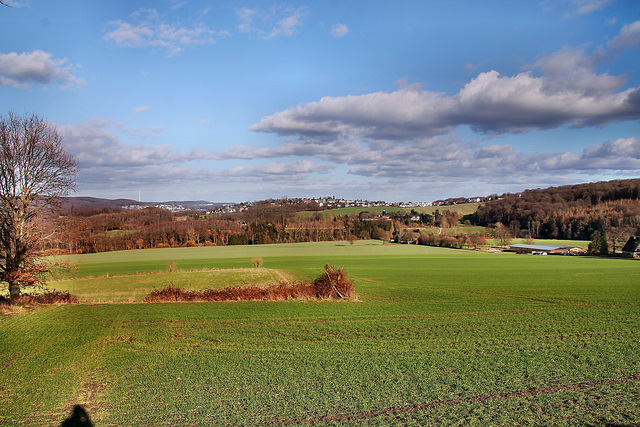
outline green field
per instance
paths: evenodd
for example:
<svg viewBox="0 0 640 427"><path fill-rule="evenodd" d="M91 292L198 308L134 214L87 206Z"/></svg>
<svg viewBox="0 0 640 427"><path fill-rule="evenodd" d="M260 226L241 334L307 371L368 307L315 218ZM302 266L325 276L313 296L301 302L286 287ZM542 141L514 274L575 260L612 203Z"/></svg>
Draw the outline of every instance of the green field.
<svg viewBox="0 0 640 427"><path fill-rule="evenodd" d="M353 215L357 215L363 212L369 212L381 215L384 210L389 214L396 212L400 212L404 214L408 214L413 210L419 213L434 214L437 209L441 213L446 211L457 212L462 216L475 213L483 203L468 203L463 204L440 206L416 207L409 207L405 208L401 207L382 206L362 207L352 207L332 209L324 211L320 211L325 219L331 219L336 216ZM317 215L318 211L303 211L296 214L302 218L309 217Z"/></svg>
<svg viewBox="0 0 640 427"><path fill-rule="evenodd" d="M152 425L637 425L640 419L640 263L634 260L485 253L410 245L384 245L374 242L328 242L275 245L144 250L72 256L78 279L54 282L56 289L72 289L84 299L110 303L22 308L6 311L0 321L0 425L59 425L76 403L84 406L97 426ZM345 268L356 285L359 301L182 303L139 304L143 290L171 279L193 288L269 280L284 276L307 280L318 276L326 263ZM250 258L263 257L265 269L251 269ZM179 271L167 273L167 262L176 261Z"/></svg>

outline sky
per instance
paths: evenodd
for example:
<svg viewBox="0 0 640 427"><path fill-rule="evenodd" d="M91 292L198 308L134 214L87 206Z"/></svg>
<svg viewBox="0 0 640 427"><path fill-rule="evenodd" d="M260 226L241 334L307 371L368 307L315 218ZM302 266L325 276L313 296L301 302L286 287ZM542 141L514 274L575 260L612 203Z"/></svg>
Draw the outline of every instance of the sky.
<svg viewBox="0 0 640 427"><path fill-rule="evenodd" d="M605 180L636 178L640 175L640 4L635 0L456 0L209 1L205 0L2 0L7 6L0 5L0 114L37 114L59 130L67 149L79 162L75 195L148 201L193 200L240 202L272 198L333 196L350 199L427 202L450 197L470 197Z"/></svg>

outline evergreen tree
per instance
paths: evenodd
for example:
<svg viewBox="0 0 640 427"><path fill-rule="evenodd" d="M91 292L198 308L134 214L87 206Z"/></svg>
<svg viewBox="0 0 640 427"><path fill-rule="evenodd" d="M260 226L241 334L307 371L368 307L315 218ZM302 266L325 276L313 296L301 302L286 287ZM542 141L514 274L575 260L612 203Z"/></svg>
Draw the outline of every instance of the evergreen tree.
<svg viewBox="0 0 640 427"><path fill-rule="evenodd" d="M591 242L589 244L588 249L589 253L596 255L608 255L609 251L607 239L606 234L604 230L598 230L593 233Z"/></svg>

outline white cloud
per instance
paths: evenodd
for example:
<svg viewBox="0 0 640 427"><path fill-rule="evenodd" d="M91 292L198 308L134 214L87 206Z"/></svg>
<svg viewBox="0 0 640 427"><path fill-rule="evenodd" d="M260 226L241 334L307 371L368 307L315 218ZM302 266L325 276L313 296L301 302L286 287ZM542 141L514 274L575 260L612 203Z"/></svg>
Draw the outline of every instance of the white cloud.
<svg viewBox="0 0 640 427"><path fill-rule="evenodd" d="M125 145L111 129L122 130L131 134L145 134L149 129L131 128L122 123L113 121L96 119L91 121L60 127L65 143L71 152L77 157L81 168L96 166L128 167L174 163L184 160L185 155L174 151L169 145L155 145L151 146L141 145Z"/></svg>
<svg viewBox="0 0 640 427"><path fill-rule="evenodd" d="M258 13L258 9L245 8L238 9L236 13L240 22L237 27L240 32L249 33L257 30L254 27L254 16Z"/></svg>
<svg viewBox="0 0 640 427"><path fill-rule="evenodd" d="M620 32L607 46L608 50L618 53L621 51L635 47L640 41L640 20L630 24L625 24Z"/></svg>
<svg viewBox="0 0 640 427"><path fill-rule="evenodd" d="M19 89L24 89L28 88L30 84L59 84L66 87L76 84L84 84L84 81L75 77L73 73L73 67L70 65L66 65L66 59L54 59L50 53L35 49L32 53L20 53L13 52L6 54L0 54L0 85L7 86Z"/></svg>
<svg viewBox="0 0 640 427"><path fill-rule="evenodd" d="M264 10L256 8L242 8L237 10L236 14L240 22L237 27L240 32L252 34L264 39L268 39L277 38L283 36L287 37L295 34L299 27L301 27L304 19L307 15L307 10L305 7L291 8L286 8L274 6L268 10Z"/></svg>
<svg viewBox="0 0 640 427"><path fill-rule="evenodd" d="M136 189L153 187L174 188L197 182L227 187L251 183L261 190L255 194L270 194L277 182L278 194L301 194L302 189L310 191L353 191L356 185L369 195L401 183L404 190L416 191L426 182L455 183L456 187L474 182L485 182L497 185L542 183L548 180L570 174L589 177L596 173L607 172L637 174L640 169L640 141L633 137L604 142L584 149L582 153L560 152L526 154L518 151L510 144L485 146L463 144L455 133L441 136L413 138L400 141L361 139L345 135L330 141L307 139L298 143L291 141L273 148L230 147L222 153L213 153L195 148L187 152L180 152L168 145L129 145L122 143L115 132L129 128L125 123L96 119L60 128L68 148L80 162L79 187L85 191ZM233 159L249 160L274 159L262 164L223 167L195 170L192 166L205 159L223 161ZM336 180L327 174L343 166L347 168L352 178ZM321 185L315 177L318 174L328 175Z"/></svg>
<svg viewBox="0 0 640 427"><path fill-rule="evenodd" d="M139 106L141 107L136 107L134 110L135 113L140 114L145 112L149 110L150 108L150 106Z"/></svg>
<svg viewBox="0 0 640 427"><path fill-rule="evenodd" d="M212 44L230 34L223 31L215 31L202 24L198 23L190 27L169 23L163 20L155 9L146 9L142 8L130 15L129 20L121 20L111 21L107 25L115 28L104 35L104 39L114 42L119 45L138 48L149 47L165 50L170 56L180 53L184 47L193 45Z"/></svg>
<svg viewBox="0 0 640 427"><path fill-rule="evenodd" d="M95 119L71 125L60 126L59 129L64 138L64 142L70 152L75 155L79 163L78 186L83 190L115 189L121 191L132 186L160 186L188 182L195 179L195 174L185 163L202 158L203 154L200 150L194 149L187 153L179 152L168 145L128 145L123 143L115 132L122 131L130 135L144 133L149 130L138 128L132 128L121 122L99 119Z"/></svg>
<svg viewBox="0 0 640 427"><path fill-rule="evenodd" d="M606 59L640 43L640 21L623 27L617 37L605 48L598 49L591 55L587 55L581 50L565 48L551 55L540 58L531 66L531 70L512 76L505 76L494 70L479 74L465 85L457 94L449 96L424 90L418 85L407 85L406 80L399 80L400 88L395 91L337 97L325 97L316 102L299 105L266 117L251 127L253 131L271 132L282 135L297 135L302 138L331 139L343 134L372 139L402 139L446 134L459 126L467 125L484 134L516 133L539 129L547 129L567 125L575 127L602 126L615 121L640 119L640 87L619 91L626 82L625 76L614 76L607 73L598 73L597 68ZM539 70L543 71L541 77L534 74Z"/></svg>
<svg viewBox="0 0 640 427"><path fill-rule="evenodd" d="M582 78L561 86L561 79L535 77L528 72L511 77L500 75L496 70L480 74L468 83L453 97L416 88L412 86L395 91L340 97L326 97L317 102L300 105L266 117L250 128L254 131L265 131L285 135L334 138L342 133L377 139L403 139L413 137L445 134L462 125L468 125L483 133L523 132L535 129L549 129L567 124L578 127L603 125L613 121L640 118L640 89L636 88L617 93L611 90L620 86L623 80L606 75L584 74Z"/></svg>
<svg viewBox="0 0 640 427"><path fill-rule="evenodd" d="M331 30L331 34L335 37L341 38L348 34L349 30L348 26L344 24L336 24L332 26Z"/></svg>
<svg viewBox="0 0 640 427"><path fill-rule="evenodd" d="M587 167L605 169L640 170L640 141L634 137L629 138L620 138L614 141L608 141L593 147L589 147L585 149L581 157L579 167L583 168Z"/></svg>
<svg viewBox="0 0 640 427"><path fill-rule="evenodd" d="M569 9L569 16L590 14L591 13L604 8L616 0L570 0Z"/></svg>
<svg viewBox="0 0 640 427"><path fill-rule="evenodd" d="M333 164L315 162L307 159L288 162L275 161L253 166L246 165L229 168L194 170L192 166L203 160L221 158L221 156L195 147L187 152L181 152L166 144L158 145L133 145L123 144L116 132L136 133L140 131L124 123L111 120L94 119L72 125L60 126L59 129L64 138L65 146L79 161L78 187L84 191L89 191L110 189L119 190L143 187L162 187L207 182L233 184L249 182L278 182L280 186L294 183L304 185L304 181L312 174L325 173L335 168Z"/></svg>
<svg viewBox="0 0 640 427"><path fill-rule="evenodd" d="M253 179L266 180L282 180L301 179L312 173L324 173L336 167L330 164L317 164L309 160L299 160L290 163L274 162L256 166L239 166L223 172L224 175L236 177L249 177Z"/></svg>

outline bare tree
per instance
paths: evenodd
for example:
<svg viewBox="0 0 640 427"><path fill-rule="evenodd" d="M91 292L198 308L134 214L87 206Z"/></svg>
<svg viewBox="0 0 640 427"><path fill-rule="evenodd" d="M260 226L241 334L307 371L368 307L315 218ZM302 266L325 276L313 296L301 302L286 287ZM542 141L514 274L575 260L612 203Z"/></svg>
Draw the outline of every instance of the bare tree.
<svg viewBox="0 0 640 427"><path fill-rule="evenodd" d="M40 282L41 274L46 270L38 260L36 244L39 237L34 220L58 198L66 194L73 188L77 166L75 158L65 150L62 144L62 137L55 127L37 115L19 115L11 113L0 117L0 281L8 284L11 299L18 298L22 287L33 285Z"/></svg>
<svg viewBox="0 0 640 427"><path fill-rule="evenodd" d="M496 236L499 241L500 247L505 247L510 245L512 236L509 228L502 224L503 223L498 222L495 226L496 232Z"/></svg>

